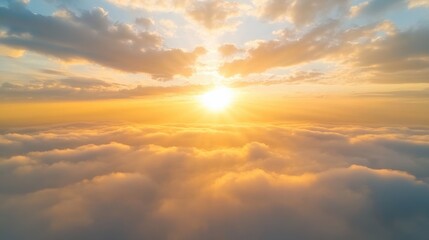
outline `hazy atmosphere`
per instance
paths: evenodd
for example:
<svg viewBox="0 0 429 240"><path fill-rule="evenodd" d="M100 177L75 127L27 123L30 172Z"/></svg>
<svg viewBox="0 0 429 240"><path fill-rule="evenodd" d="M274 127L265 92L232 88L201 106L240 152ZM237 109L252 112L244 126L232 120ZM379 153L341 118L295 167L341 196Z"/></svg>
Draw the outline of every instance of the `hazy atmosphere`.
<svg viewBox="0 0 429 240"><path fill-rule="evenodd" d="M429 232L429 0L217 0L0 0L0 240L102 239L217 240L351 239L386 240L427 240Z"/></svg>

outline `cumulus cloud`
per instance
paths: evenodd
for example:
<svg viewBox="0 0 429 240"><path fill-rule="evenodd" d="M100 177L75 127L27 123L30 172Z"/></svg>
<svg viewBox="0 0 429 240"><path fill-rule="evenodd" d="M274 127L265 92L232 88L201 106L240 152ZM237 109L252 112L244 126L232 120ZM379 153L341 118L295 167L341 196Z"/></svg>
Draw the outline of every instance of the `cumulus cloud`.
<svg viewBox="0 0 429 240"><path fill-rule="evenodd" d="M218 1L210 0L206 0L202 1L198 0L183 0L179 1L159 0L134 0L130 1L114 0L108 0L111 2L119 6L137 8L142 8L150 11L177 12L184 14L189 19L208 30L228 30L234 27L239 23L235 22L230 22L231 18L236 17L240 14L240 11L244 5L234 1L216 0Z"/></svg>
<svg viewBox="0 0 429 240"><path fill-rule="evenodd" d="M189 17L206 28L211 30L214 29L219 29L223 28L228 27L227 20L239 14L240 6L238 3L225 1L214 1L211 0L207 1L201 1L203 2L196 1L190 6L188 7L186 11Z"/></svg>
<svg viewBox="0 0 429 240"><path fill-rule="evenodd" d="M239 52L241 50L238 48L233 44L224 44L218 48L218 50L223 57L228 57L233 55Z"/></svg>
<svg viewBox="0 0 429 240"><path fill-rule="evenodd" d="M29 50L56 57L63 60L83 59L94 63L128 72L142 72L150 74L155 78L161 78L168 79L175 75L189 76L193 73L194 65L198 57L205 52L203 48L197 48L190 53L180 49L166 49L162 47L162 40L159 35L151 32L138 32L130 24L114 23L110 20L106 11L100 7L90 11L84 11L79 17L69 11L60 11L52 16L45 16L32 13L24 5L11 2L8 7L0 7L0 27L6 29L6 33L0 37L0 43L9 47Z"/></svg>
<svg viewBox="0 0 429 240"><path fill-rule="evenodd" d="M260 41L250 44L244 57L234 59L220 66L219 71L226 76L240 75L244 76L254 73L259 73L281 67L285 68L302 64L307 64L315 61L326 60L335 62L345 68L354 69L353 76L365 81L389 83L404 83L408 82L421 83L428 82L429 65L428 60L429 54L428 50L429 32L427 27L421 26L400 31L390 22L384 22L345 29L339 21L332 21L316 27L302 34L296 33L292 34L288 29L278 33L278 39L272 40Z"/></svg>
<svg viewBox="0 0 429 240"><path fill-rule="evenodd" d="M380 74L375 75L373 81L384 82L428 82L429 64L429 51L428 47L429 37L429 27L420 27L395 34L389 36L383 39L374 42L360 48L357 57L358 65L367 67L370 70L375 71Z"/></svg>
<svg viewBox="0 0 429 240"><path fill-rule="evenodd" d="M257 11L259 16L266 19L274 21L282 20L286 19L298 25L303 25L308 24L313 22L320 17L325 17L331 13L338 10L344 11L348 5L349 0L331 0L323 1L301 0L255 0L254 5L258 7Z"/></svg>
<svg viewBox="0 0 429 240"><path fill-rule="evenodd" d="M419 7L425 7L429 6L429 2L426 0L371 0L360 2L358 4L351 6L351 4L355 2L348 0L333 0L323 1L301 0L254 0L253 2L256 7L257 16L272 21L282 21L287 20L298 26L304 26L330 17L343 18L349 10L352 16L359 15L369 17L381 16L387 12L404 7L412 8Z"/></svg>
<svg viewBox="0 0 429 240"><path fill-rule="evenodd" d="M311 125L280 126L262 125L217 126L203 125L181 126L158 126L77 124L61 126L3 130L0 136L0 237L7 239L143 239L282 239L286 236L297 239L423 239L428 235L429 211L428 159L429 130L425 128L403 128L391 127L375 128L354 126L334 127Z"/></svg>
<svg viewBox="0 0 429 240"><path fill-rule="evenodd" d="M220 68L220 72L226 76L238 75L247 75L253 73L259 73L275 67L286 67L305 63L325 58L344 52L354 44L353 41L359 38L368 38L376 32L379 28L372 26L357 27L344 32L339 21L330 21L313 28L310 31L303 33L301 37L299 34L291 35L287 29L281 34L279 39L263 41L259 41L254 44L247 50L247 54L244 58L236 59L230 62L224 63Z"/></svg>
<svg viewBox="0 0 429 240"><path fill-rule="evenodd" d="M152 26L154 25L154 20L150 18L140 17L135 20L136 24L140 25L141 26L146 29L148 29Z"/></svg>

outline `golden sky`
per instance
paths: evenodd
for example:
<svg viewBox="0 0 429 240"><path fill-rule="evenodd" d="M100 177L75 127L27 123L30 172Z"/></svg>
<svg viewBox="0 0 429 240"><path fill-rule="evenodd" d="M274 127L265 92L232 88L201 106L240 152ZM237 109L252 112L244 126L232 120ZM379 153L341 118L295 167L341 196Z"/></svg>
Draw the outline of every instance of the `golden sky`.
<svg viewBox="0 0 429 240"><path fill-rule="evenodd" d="M87 239L232 240L329 239L426 240L429 235L429 0L90 0L0 0L0 239L14 240Z"/></svg>
<svg viewBox="0 0 429 240"><path fill-rule="evenodd" d="M117 1L8 1L1 3L0 42L0 109L7 114L0 114L0 122L6 126L81 121L103 121L118 120L142 123L212 122L223 115L240 122L284 122L365 123L426 125L428 102L428 16L428 1L408 0L338 1L284 0L236 1L159 1L155 0ZM232 106L215 114L202 107L198 97L218 86L229 88L233 93Z"/></svg>

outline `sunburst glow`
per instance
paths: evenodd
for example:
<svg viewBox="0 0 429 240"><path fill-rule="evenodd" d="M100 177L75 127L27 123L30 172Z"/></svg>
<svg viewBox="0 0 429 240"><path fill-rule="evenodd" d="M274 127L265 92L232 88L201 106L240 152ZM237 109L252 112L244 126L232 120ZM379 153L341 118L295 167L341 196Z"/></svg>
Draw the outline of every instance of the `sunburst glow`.
<svg viewBox="0 0 429 240"><path fill-rule="evenodd" d="M213 112L218 112L223 111L227 108L229 107L233 100L234 94L233 90L229 88L221 86L219 86L207 92L200 96L200 100L203 105L209 110Z"/></svg>

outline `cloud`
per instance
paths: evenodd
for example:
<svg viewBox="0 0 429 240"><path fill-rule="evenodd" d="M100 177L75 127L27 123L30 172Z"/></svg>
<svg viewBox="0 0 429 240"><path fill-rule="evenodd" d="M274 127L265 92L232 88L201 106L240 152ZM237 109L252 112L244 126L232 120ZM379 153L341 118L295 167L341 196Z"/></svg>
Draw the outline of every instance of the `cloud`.
<svg viewBox="0 0 429 240"><path fill-rule="evenodd" d="M0 45L0 55L6 56L14 58L18 58L23 56L25 52L25 50L18 49L6 47L7 46Z"/></svg>
<svg viewBox="0 0 429 240"><path fill-rule="evenodd" d="M152 18L147 18L141 17L140 18L136 18L135 22L139 25L146 29L148 29L152 26L154 25L154 20L150 19Z"/></svg>
<svg viewBox="0 0 429 240"><path fill-rule="evenodd" d="M113 99L136 98L158 95L189 94L198 93L206 89L208 86L200 85L189 85L165 86L144 86L140 85L133 87L129 87L125 85L108 82L99 79L78 77L67 77L56 80L33 81L26 84L16 84L9 82L5 82L0 85L0 99L8 101L33 100L84 100L107 99Z"/></svg>
<svg viewBox="0 0 429 240"><path fill-rule="evenodd" d="M371 26L359 27L345 31L341 30L341 24L337 21L331 21L315 27L301 35L290 35L288 30L285 30L280 39L263 41L259 41L252 45L247 51L247 55L243 58L233 60L233 61L224 63L219 69L222 74L226 76L241 75L248 75L252 73L259 73L277 67L287 67L295 65L302 64L332 56L351 46L353 39L369 37L376 30Z"/></svg>
<svg viewBox="0 0 429 240"><path fill-rule="evenodd" d="M407 1L409 2L409 7L413 8L416 7L429 7L429 1L427 0L411 0Z"/></svg>
<svg viewBox="0 0 429 240"><path fill-rule="evenodd" d="M375 16L379 16L396 9L406 8L429 7L429 1L425 0L372 0L370 1L366 1L352 7L352 16L357 16L357 15L374 17Z"/></svg>
<svg viewBox="0 0 429 240"><path fill-rule="evenodd" d="M190 0L107 0L110 2L115 5L123 7L140 8L151 11L176 11L180 9L182 9L186 6L192 1Z"/></svg>
<svg viewBox="0 0 429 240"><path fill-rule="evenodd" d="M429 27L420 27L418 28L410 29L396 34L390 35L383 39L378 40L359 49L357 56L357 65L366 67L369 70L375 71L376 75L373 77L373 81L380 82L391 82L395 83L408 82L428 82L429 80L427 73L429 72L429 51L427 47L429 39Z"/></svg>
<svg viewBox="0 0 429 240"><path fill-rule="evenodd" d="M429 130L425 128L403 128L391 127L375 128L354 126L330 127L313 125L275 126L266 125L214 126L153 126L90 124L8 130L0 136L0 237L7 239L93 239L121 238L126 239L199 239L203 238L212 239L280 239L286 236L296 239L423 239L428 235L429 209L428 160Z"/></svg>
<svg viewBox="0 0 429 240"><path fill-rule="evenodd" d="M130 1L114 0L108 0L117 6L136 8L141 8L149 11L176 12L182 14L192 21L198 24L208 30L228 30L235 27L239 23L229 21L233 18L238 16L244 5L238 2L220 0L222 1L206 0L201 1L199 0L183 0L179 1L161 0L134 0Z"/></svg>
<svg viewBox="0 0 429 240"><path fill-rule="evenodd" d="M90 11L84 11L80 16L76 16L72 12L66 11L57 12L54 16L45 16L32 13L23 6L18 4L9 4L9 8L0 7L0 26L7 30L7 34L0 37L0 43L13 48L30 50L59 58L66 61L74 59L82 59L116 69L128 72L142 72L150 74L155 78L168 79L176 75L188 76L192 74L195 63L198 57L206 51L202 48L197 48L191 52L186 52L180 49L168 49L162 48L162 39L158 34L147 32L138 32L130 25L111 22L106 11L100 7Z"/></svg>
<svg viewBox="0 0 429 240"><path fill-rule="evenodd" d="M218 50L223 57L228 57L234 55L240 51L234 44L222 44L218 49Z"/></svg>
<svg viewBox="0 0 429 240"><path fill-rule="evenodd" d="M316 20L324 19L331 16L337 16L342 17L346 12L352 1L348 0L332 0L316 2L309 0L252 0L253 5L256 9L256 16L272 21L277 21L288 20L297 25L305 25L313 22ZM142 8L149 11L174 11L181 12L188 7L196 3L209 4L211 0L198 1L196 0L182 0L178 1L164 0L107 0L110 2L121 7ZM425 7L429 6L428 0L395 0L391 1L385 0L370 0L354 6L355 7L359 6L357 10L370 14L378 15L401 5L402 4L408 5L409 8L421 7ZM58 2L67 3L72 2L67 0L48 0L51 2Z"/></svg>
<svg viewBox="0 0 429 240"><path fill-rule="evenodd" d="M186 12L190 19L195 21L203 26L207 29L211 30L224 28L226 27L230 27L227 21L231 18L239 15L240 6L237 2L219 1L214 1L210 0L208 1L195 1L187 8Z"/></svg>
<svg viewBox="0 0 429 240"><path fill-rule="evenodd" d="M163 19L159 20L159 25L161 26L163 33L167 36L174 36L174 35L176 32L178 27L175 22L168 19Z"/></svg>
<svg viewBox="0 0 429 240"><path fill-rule="evenodd" d="M400 98L429 98L429 88L425 88L427 89L417 90L401 90L397 91L379 92L371 92L362 94L358 94L358 96L367 97L381 97Z"/></svg>
<svg viewBox="0 0 429 240"><path fill-rule="evenodd" d="M254 5L258 7L257 12L258 10L257 16L273 21L279 21L287 19L295 24L300 26L312 23L317 19L321 17L325 17L333 12L338 11L344 11L348 5L350 1L346 0L333 0L323 1L301 0L298 1L294 0L255 0Z"/></svg>
<svg viewBox="0 0 429 240"><path fill-rule="evenodd" d="M59 81L63 84L63 85L75 88L85 88L104 87L108 87L116 85L114 84L108 83L104 81L96 79L80 78L66 78Z"/></svg>
<svg viewBox="0 0 429 240"><path fill-rule="evenodd" d="M219 71L226 77L237 75L245 76L265 72L272 69L281 67L285 68L300 65L308 64L312 62L325 60L337 63L337 70L339 75L342 69L351 69L352 73L347 77L356 78L360 81L386 83L423 83L428 82L429 67L427 45L429 38L429 28L422 26L400 31L391 22L385 22L345 29L339 21L332 21L315 27L301 35L297 33L293 34L287 29L278 34L278 39L261 41L250 44L244 56L225 62L220 66Z"/></svg>
<svg viewBox="0 0 429 240"><path fill-rule="evenodd" d="M193 95L201 93L207 90L211 85L188 84L184 85L156 86L142 86L144 85L131 86L106 81L94 78L89 78L73 76L68 76L61 72L49 69L44 69L40 71L53 77L45 80L36 80L25 83L4 82L0 84L0 99L6 101L47 101L63 100L72 101L86 100L109 99L127 99L161 96L178 95L182 94L187 95ZM324 74L320 72L299 71L283 76L279 76L273 75L263 80L259 79L255 81L234 81L229 85L236 88L260 85L265 86L288 83L323 82Z"/></svg>
<svg viewBox="0 0 429 240"><path fill-rule="evenodd" d="M260 79L252 81L234 81L231 86L238 87L243 87L259 85L266 86L281 84L291 83L293 84L302 83L317 82L322 83L325 77L325 74L320 72L315 72L297 71L299 72L292 73L285 76L278 76L274 75L266 78L267 79Z"/></svg>

